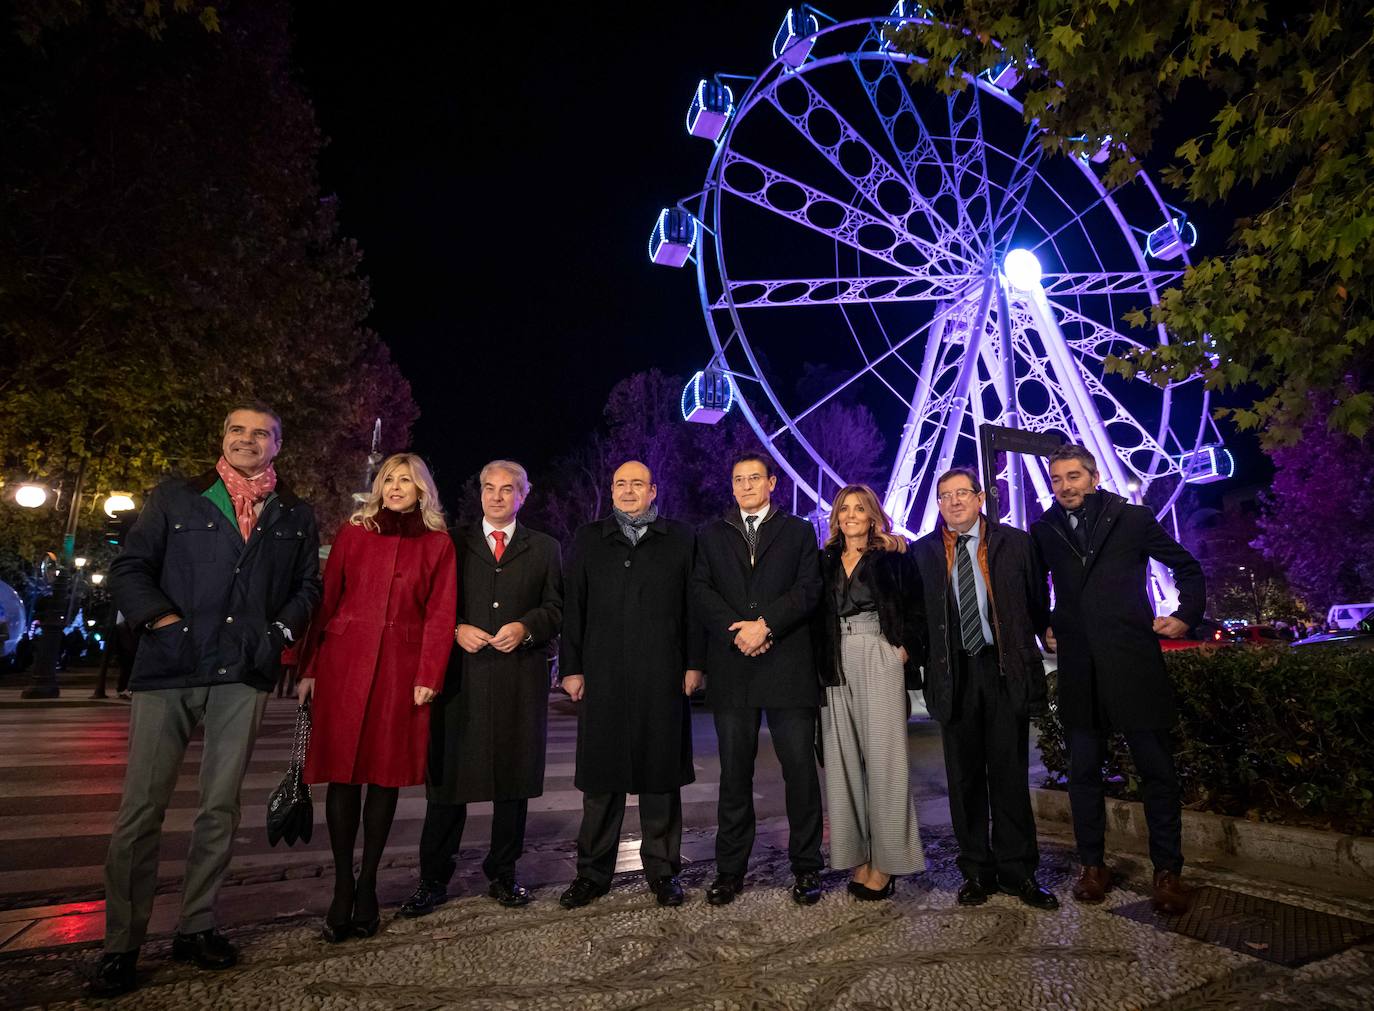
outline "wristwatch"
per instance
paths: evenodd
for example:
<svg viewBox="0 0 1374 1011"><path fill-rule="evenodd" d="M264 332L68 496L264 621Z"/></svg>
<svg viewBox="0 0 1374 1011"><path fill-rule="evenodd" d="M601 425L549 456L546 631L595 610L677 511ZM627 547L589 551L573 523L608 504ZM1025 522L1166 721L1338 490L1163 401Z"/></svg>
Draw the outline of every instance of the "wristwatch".
<svg viewBox="0 0 1374 1011"><path fill-rule="evenodd" d="M283 622L277 621L272 623L281 633L285 641L290 644L294 642L294 637L290 629Z"/></svg>

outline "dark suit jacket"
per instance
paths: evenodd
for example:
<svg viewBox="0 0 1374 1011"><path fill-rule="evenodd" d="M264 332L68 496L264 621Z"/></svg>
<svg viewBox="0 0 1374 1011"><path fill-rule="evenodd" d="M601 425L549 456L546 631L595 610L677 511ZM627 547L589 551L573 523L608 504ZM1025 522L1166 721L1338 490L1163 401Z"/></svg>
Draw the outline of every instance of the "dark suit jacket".
<svg viewBox="0 0 1374 1011"><path fill-rule="evenodd" d="M1171 728L1175 721L1174 701L1158 639L1152 628L1154 612L1149 593L1148 561L1152 558L1172 568L1181 600L1175 615L1192 627L1204 614L1205 586L1202 568L1192 555L1165 532L1147 507L1133 505L1114 493L1099 490L1086 558L1077 551L1063 510L1055 505L1030 527L1035 545L1054 579L1055 605L1050 620L1058 645L1057 701L1059 718L1065 727L1087 729L1104 724L1118 731Z"/></svg>
<svg viewBox="0 0 1374 1011"><path fill-rule="evenodd" d="M713 709L748 707L807 707L819 705L819 693L809 624L822 592L816 533L808 522L774 507L759 527L755 564L751 565L740 511L733 506L724 518L711 522L700 532L693 584L694 597L707 637L707 699ZM735 648L729 627L733 622L764 617L775 638L772 648L758 657L746 657Z"/></svg>
<svg viewBox="0 0 1374 1011"><path fill-rule="evenodd" d="M1043 630L1048 610L1045 579L1027 533L1004 524L985 528L990 579L989 616L1000 669L1006 681L1009 699L1017 715L1025 716L1044 707L1047 688L1042 657L1034 636ZM924 700L932 717L943 724L957 717L960 694L954 651L960 647L958 609L949 573L943 533L945 526L941 519L934 530L917 541L912 550L921 575L922 609L927 629Z"/></svg>
<svg viewBox="0 0 1374 1011"><path fill-rule="evenodd" d="M532 639L508 654L487 646L473 655L454 644L442 693L432 705L428 795L431 800L448 803L529 798L542 794L545 760L548 697L550 686L549 656L562 621L563 591L560 549L556 540L519 522L499 562L495 561L479 521L453 531L458 573L457 624L472 624L491 634L510 621L522 621Z"/></svg>

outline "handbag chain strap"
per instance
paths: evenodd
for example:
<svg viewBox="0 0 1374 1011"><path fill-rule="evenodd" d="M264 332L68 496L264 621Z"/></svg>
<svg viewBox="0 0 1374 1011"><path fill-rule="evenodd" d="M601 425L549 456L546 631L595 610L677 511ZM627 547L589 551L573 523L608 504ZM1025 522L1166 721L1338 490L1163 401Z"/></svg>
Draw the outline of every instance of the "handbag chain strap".
<svg viewBox="0 0 1374 1011"><path fill-rule="evenodd" d="M295 724L293 745L288 770L292 778L292 802L299 798L302 785L303 768L311 732L311 717L308 701L298 707Z"/></svg>

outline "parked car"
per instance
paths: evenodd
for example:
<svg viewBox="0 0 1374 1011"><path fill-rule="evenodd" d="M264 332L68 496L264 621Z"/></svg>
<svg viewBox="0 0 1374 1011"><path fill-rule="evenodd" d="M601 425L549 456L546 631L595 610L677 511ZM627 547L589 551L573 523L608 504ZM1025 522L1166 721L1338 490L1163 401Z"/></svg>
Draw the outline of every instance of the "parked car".
<svg viewBox="0 0 1374 1011"><path fill-rule="evenodd" d="M1228 634L1235 643L1258 645L1273 645L1293 642L1292 632L1281 631L1270 626L1260 625L1246 625L1238 628L1230 629Z"/></svg>
<svg viewBox="0 0 1374 1011"><path fill-rule="evenodd" d="M1231 645L1235 641L1228 630L1220 623L1210 618L1205 617L1190 629L1186 637L1178 639L1159 637L1160 647L1165 650L1175 650L1197 648L1207 646L1218 646Z"/></svg>
<svg viewBox="0 0 1374 1011"><path fill-rule="evenodd" d="M1358 623L1356 627L1332 632L1320 633L1292 643L1293 648L1327 646L1353 646L1365 649L1374 649L1374 617L1366 617Z"/></svg>
<svg viewBox="0 0 1374 1011"><path fill-rule="evenodd" d="M1328 611L1326 623L1329 630L1353 630L1365 619L1374 617L1374 601L1364 603L1342 604L1333 605Z"/></svg>

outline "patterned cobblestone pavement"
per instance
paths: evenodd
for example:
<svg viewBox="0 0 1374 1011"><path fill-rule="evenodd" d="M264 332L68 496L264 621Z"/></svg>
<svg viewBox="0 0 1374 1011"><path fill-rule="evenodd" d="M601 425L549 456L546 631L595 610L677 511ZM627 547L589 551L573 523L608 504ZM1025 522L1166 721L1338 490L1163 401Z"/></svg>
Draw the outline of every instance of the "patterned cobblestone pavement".
<svg viewBox="0 0 1374 1011"><path fill-rule="evenodd" d="M529 908L506 911L480 895L469 870L458 884L463 897L418 921L390 919L377 937L332 947L319 940L315 917L251 925L231 932L243 952L240 967L222 974L205 973L169 962L160 943L145 948L143 988L107 1006L144 1009L397 1008L700 1009L942 1009L954 1011L994 1008L1170 1009L1363 1008L1374 1006L1374 944L1363 945L1293 971L1108 914L1109 909L1144 898L1145 867L1130 859L1117 864L1124 882L1096 909L1077 906L1067 896L1072 857L1062 845L1046 843L1041 877L1065 902L1059 912L1036 912L1003 895L973 910L956 906L952 838L926 834L929 871L900 881L894 902L858 903L844 891L844 874L826 874L826 895L815 908L798 908L786 893L791 877L778 839L760 840L747 891L727 908L708 907L702 894L713 868L705 861L683 873L689 902L678 910L658 909L639 874L623 875L609 895L581 910L566 912L556 904L557 888L542 888ZM0 965L0 999L7 1006L75 1007L97 952L90 947L6 958ZM1363 919L1374 918L1368 903L1283 888L1229 874L1199 872L1193 879Z"/></svg>

